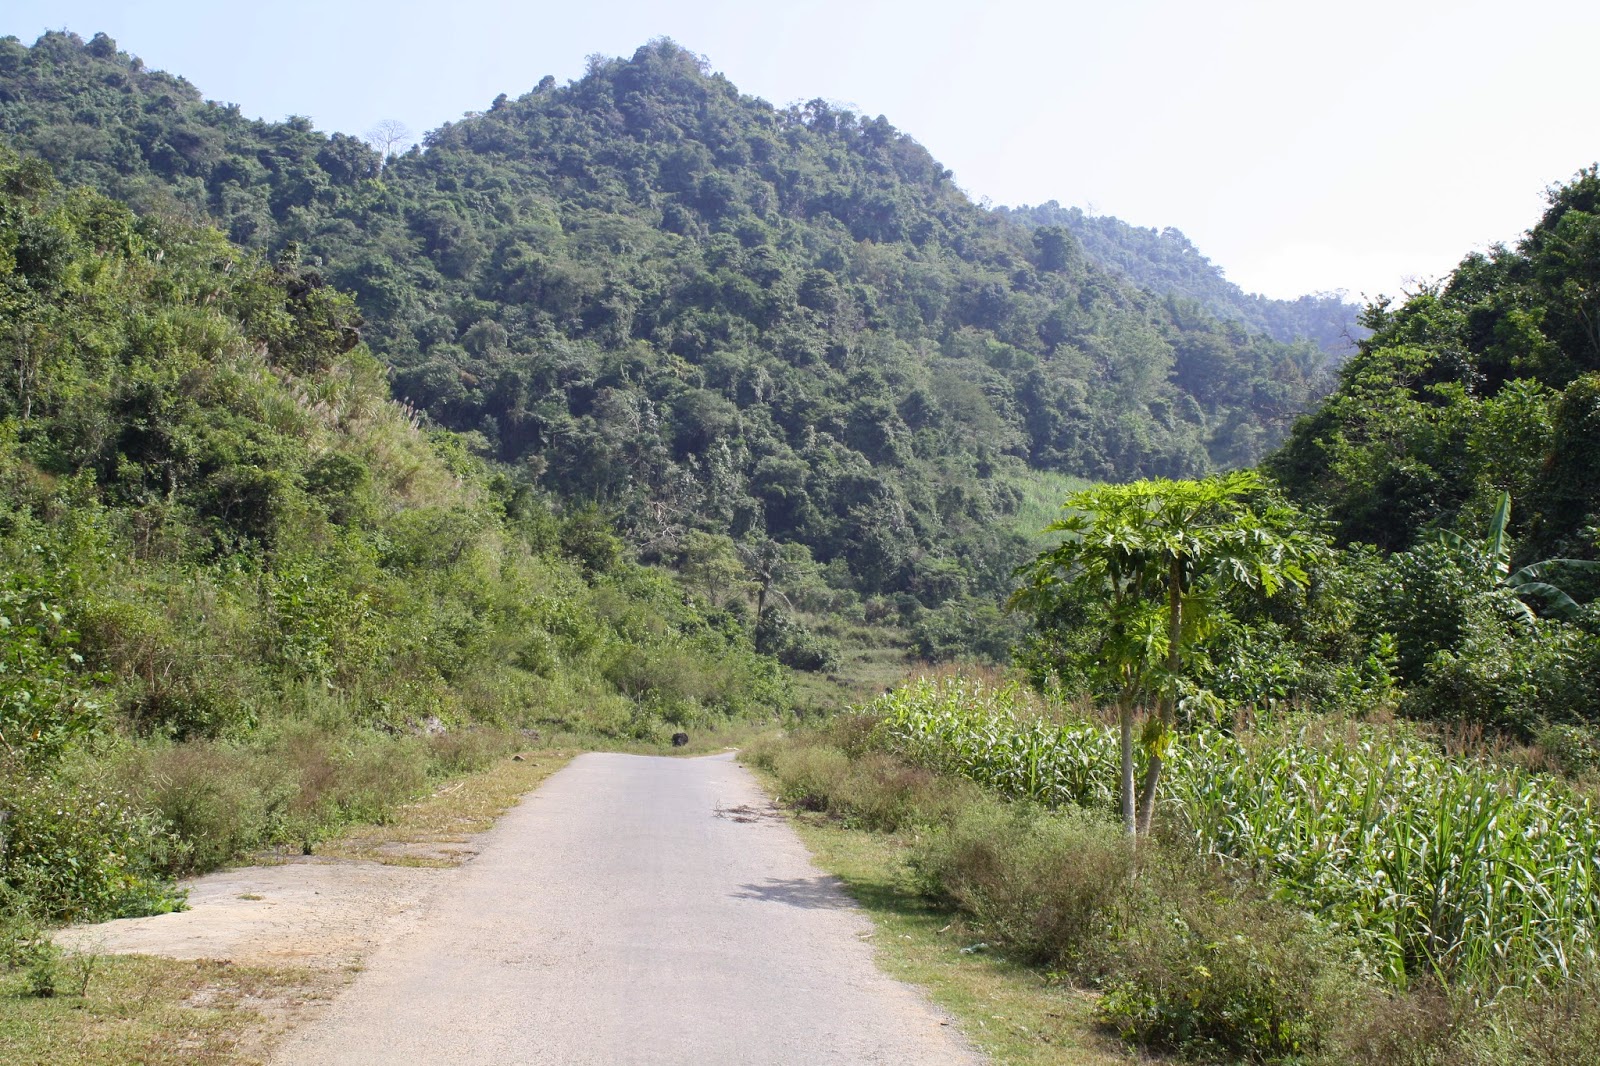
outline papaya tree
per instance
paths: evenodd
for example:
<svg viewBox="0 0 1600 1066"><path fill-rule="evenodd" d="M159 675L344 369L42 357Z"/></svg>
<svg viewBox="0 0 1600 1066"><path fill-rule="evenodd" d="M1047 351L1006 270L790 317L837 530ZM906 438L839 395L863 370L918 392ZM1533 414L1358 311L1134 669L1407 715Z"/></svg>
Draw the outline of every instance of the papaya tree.
<svg viewBox="0 0 1600 1066"><path fill-rule="evenodd" d="M1067 535L1060 545L1045 551L1017 572L1024 582L1012 598L1012 607L1028 612L1040 627L1052 625L1062 603L1100 600L1104 627L1098 638L1096 680L1115 702L1120 730L1121 815L1130 835L1149 832L1164 760L1174 740L1178 705L1187 674L1219 620L1218 596L1232 587L1255 589L1266 595L1308 583L1307 566L1325 549L1297 510L1272 498L1260 476L1251 470L1194 480L1156 479L1095 487L1069 495L1063 506L1067 514L1048 528ZM1145 759L1144 780L1135 794L1135 723L1143 715L1140 743Z"/></svg>

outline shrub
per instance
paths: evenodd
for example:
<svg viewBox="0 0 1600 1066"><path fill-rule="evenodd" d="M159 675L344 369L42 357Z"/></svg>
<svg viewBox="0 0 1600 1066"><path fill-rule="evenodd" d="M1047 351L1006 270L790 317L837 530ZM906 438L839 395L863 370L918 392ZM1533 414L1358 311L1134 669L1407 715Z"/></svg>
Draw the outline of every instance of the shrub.
<svg viewBox="0 0 1600 1066"><path fill-rule="evenodd" d="M12 774L0 778L0 792L7 817L0 824L0 883L31 900L37 916L54 921L94 920L164 912L179 907L182 898L159 876L176 844L158 816L139 810L128 796L89 774L75 780L62 774Z"/></svg>
<svg viewBox="0 0 1600 1066"><path fill-rule="evenodd" d="M451 777L474 772L487 766L496 758L515 748L515 734L501 730L478 728L473 728L443 733L427 739L428 772L431 777Z"/></svg>
<svg viewBox="0 0 1600 1066"><path fill-rule="evenodd" d="M829 742L831 730L760 744L745 756L780 779L779 798L802 809L829 812L860 828L887 831L948 823L978 794L970 783L937 775L885 753L866 753L857 758Z"/></svg>
<svg viewBox="0 0 1600 1066"><path fill-rule="evenodd" d="M806 743L790 745L774 753L771 758L771 769L780 782L779 798L804 810L823 811L831 809L845 779L851 773L850 758L843 752L830 746Z"/></svg>
<svg viewBox="0 0 1600 1066"><path fill-rule="evenodd" d="M212 870L279 834L300 788L292 769L253 752L213 742L195 741L189 743L152 745L129 753L122 768L123 778L145 807L161 817L180 844L169 853L164 867L172 873L185 874Z"/></svg>
<svg viewBox="0 0 1600 1066"><path fill-rule="evenodd" d="M59 757L72 743L95 730L103 707L79 669L82 659L74 649L79 635L63 624L63 603L68 597L72 575L60 571L48 578L12 572L0 579L0 748L37 766Z"/></svg>
<svg viewBox="0 0 1600 1066"><path fill-rule="evenodd" d="M427 763L422 741L414 737L391 737L369 733L331 735L308 725L286 730L274 757L285 761L296 773L299 789L289 808L298 828L313 835L332 825L352 821L386 822L394 807L422 793L427 779Z"/></svg>
<svg viewBox="0 0 1600 1066"><path fill-rule="evenodd" d="M1026 959L1055 966L1068 965L1087 975L1100 972L1119 937L1133 884L1134 854L1132 844L1115 824L1095 813L1077 810L1049 813L1028 805L982 800L968 804L946 831L934 835L920 846L913 860L932 894L961 909L982 924L985 931Z"/></svg>
<svg viewBox="0 0 1600 1066"><path fill-rule="evenodd" d="M776 658L785 665L798 670L817 672L837 669L839 662L839 648L834 642L812 632L804 623L776 606L766 610L755 630L755 646L758 651Z"/></svg>
<svg viewBox="0 0 1600 1066"><path fill-rule="evenodd" d="M892 756L880 753L865 755L850 761L848 773L837 784L829 806L852 823L868 829L892 831L918 826L931 826L949 823L974 798L977 790L961 780L937 775Z"/></svg>
<svg viewBox="0 0 1600 1066"><path fill-rule="evenodd" d="M1140 1045L1203 1057L1229 1057L1262 1062L1315 1051L1325 1040L1351 981L1333 949L1304 916L1281 905L1252 895L1247 889L1188 865L1154 869L1141 904L1147 910L1132 924L1117 953L1113 975L1096 1010L1100 1018Z"/></svg>
<svg viewBox="0 0 1600 1066"><path fill-rule="evenodd" d="M1421 981L1404 993L1374 994L1349 1015L1322 1050L1316 1061L1331 1066L1459 1066L1469 1060L1463 1046L1464 1028L1473 1013L1467 995L1444 988L1434 981Z"/></svg>
<svg viewBox="0 0 1600 1066"><path fill-rule="evenodd" d="M1491 1013L1492 1022L1471 1040L1469 1062L1488 1066L1559 1066L1593 1060L1600 1045L1600 973L1591 970L1549 989L1511 990L1504 995L1497 1011Z"/></svg>
<svg viewBox="0 0 1600 1066"><path fill-rule="evenodd" d="M1469 634L1459 648L1441 650L1427 663L1420 682L1400 708L1409 716L1433 721L1478 723L1525 739L1534 735L1543 721L1588 721L1593 719L1593 680L1585 670L1593 656L1580 629L1558 622L1541 620L1515 632L1488 625Z"/></svg>
<svg viewBox="0 0 1600 1066"><path fill-rule="evenodd" d="M1433 981L1420 981L1402 994L1369 996L1335 1031L1315 1063L1327 1066L1562 1066L1594 1060L1594 1049L1600 1045L1600 988L1592 971L1585 971L1553 987L1504 987L1492 1001L1465 989L1444 987Z"/></svg>

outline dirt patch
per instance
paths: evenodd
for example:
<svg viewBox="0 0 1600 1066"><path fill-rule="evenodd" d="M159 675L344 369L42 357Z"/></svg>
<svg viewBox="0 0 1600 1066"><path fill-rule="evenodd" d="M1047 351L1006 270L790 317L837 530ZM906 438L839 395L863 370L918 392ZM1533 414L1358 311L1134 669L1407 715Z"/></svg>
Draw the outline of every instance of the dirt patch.
<svg viewBox="0 0 1600 1066"><path fill-rule="evenodd" d="M764 821L783 821L782 812L775 806L770 804L759 806L743 804L731 807L715 806L713 812L716 817L740 823L754 823Z"/></svg>
<svg viewBox="0 0 1600 1066"><path fill-rule="evenodd" d="M571 758L568 751L540 751L502 760L483 771L447 784L428 797L400 809L388 825L357 827L320 845L317 856L263 855L256 865L216 872L185 881L189 908L183 912L69 928L56 933L56 943L72 952L150 958L125 960L127 965L148 965L183 978L185 963L198 966L195 986L175 1001L174 1010L216 1017L217 1056L196 1061L236 1064L262 1063L285 1033L308 1022L325 1008L378 947L423 927L430 902L483 848L483 837L496 818ZM189 1021L177 1022L162 1043L182 1043Z"/></svg>
<svg viewBox="0 0 1600 1066"><path fill-rule="evenodd" d="M219 969L180 1006L231 1020L218 1062L245 1064L265 1062L282 1036L317 1017L359 971L368 955L381 945L421 925L429 900L457 871L429 866L459 864L434 861L423 866L362 860L296 857L277 863L218 872L188 881L188 911L70 928L57 933L56 942L69 951L193 960Z"/></svg>
<svg viewBox="0 0 1600 1066"><path fill-rule="evenodd" d="M189 911L70 928L57 935L57 943L71 950L118 954L148 954L180 959L215 959L253 966L295 966L327 971L354 968L374 948L402 931L421 914L425 902L450 874L444 870L352 860L331 860L307 856L268 866L254 866L213 873L187 882Z"/></svg>

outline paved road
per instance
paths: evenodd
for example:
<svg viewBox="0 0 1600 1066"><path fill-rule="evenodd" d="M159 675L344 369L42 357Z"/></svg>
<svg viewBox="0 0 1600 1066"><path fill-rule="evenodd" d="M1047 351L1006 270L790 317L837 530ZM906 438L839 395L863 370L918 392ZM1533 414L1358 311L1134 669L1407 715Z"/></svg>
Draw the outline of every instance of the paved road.
<svg viewBox="0 0 1600 1066"><path fill-rule="evenodd" d="M693 760L586 753L508 813L415 930L371 956L366 969L318 1022L290 1036L274 1061L284 1066L492 1064L760 1066L839 1064L973 1065L981 1061L918 993L882 975L871 962L870 925L813 865L790 827L771 815L752 778L727 755Z"/></svg>

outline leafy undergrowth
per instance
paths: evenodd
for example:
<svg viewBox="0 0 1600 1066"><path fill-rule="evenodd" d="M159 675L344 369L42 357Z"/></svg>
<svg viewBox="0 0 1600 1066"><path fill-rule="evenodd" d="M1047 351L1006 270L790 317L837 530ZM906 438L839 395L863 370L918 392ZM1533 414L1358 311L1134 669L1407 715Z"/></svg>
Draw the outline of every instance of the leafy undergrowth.
<svg viewBox="0 0 1600 1066"><path fill-rule="evenodd" d="M915 874L896 906L929 914L930 927L955 929L966 944L985 943L1032 977L1041 1005L1081 989L1098 993L1092 1016L1141 1050L1209 1061L1396 1064L1410 1066L1452 1063L1548 1065L1585 1061L1600 1040L1600 987L1579 938L1548 936L1543 943L1568 945L1565 980L1534 981L1541 966L1532 946L1509 933L1497 982L1466 966L1394 973L1372 952L1366 931L1305 911L1301 885L1281 885L1273 868L1220 859L1176 819L1134 851L1111 819L1096 806L1052 808L1026 799L1005 800L967 779L907 759L884 715L853 714L749 748L744 757L773 776L781 799L827 822L818 853L879 852ZM1439 880L1434 910L1446 918L1478 889ZM1415 919L1398 900L1388 917L1398 926ZM821 845L830 835L857 840L849 845ZM1385 813L1391 823L1406 817L1398 807ZM1215 787L1226 790L1232 782L1219 772ZM876 891L868 878L863 902Z"/></svg>
<svg viewBox="0 0 1600 1066"><path fill-rule="evenodd" d="M1592 956L1600 925L1600 891L1593 859L1600 847L1600 820L1586 800L1553 776L1513 771L1484 760L1451 757L1397 731L1305 719L1260 725L1248 732L1199 727L1171 752L1167 765L1167 813L1202 852L1258 872L1283 896L1355 939L1366 960L1396 986L1430 974L1490 982L1510 975L1520 981L1562 980ZM1052 720L1020 690L949 677L911 683L869 704L881 746L917 765L969 779L1001 795L1056 807L1112 812L1118 755L1115 731L1092 720Z"/></svg>

